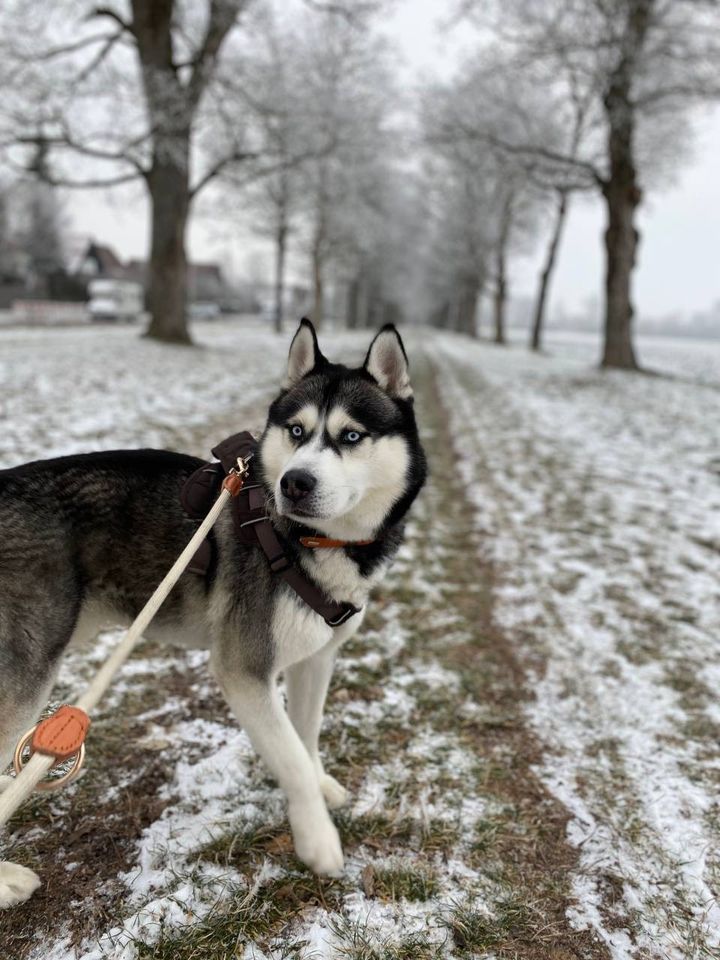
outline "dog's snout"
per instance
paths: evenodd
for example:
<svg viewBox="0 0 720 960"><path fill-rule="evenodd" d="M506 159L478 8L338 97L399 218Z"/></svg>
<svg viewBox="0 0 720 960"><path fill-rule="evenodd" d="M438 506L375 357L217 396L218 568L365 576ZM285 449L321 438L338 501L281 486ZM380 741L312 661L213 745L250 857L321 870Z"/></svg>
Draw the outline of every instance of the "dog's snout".
<svg viewBox="0 0 720 960"><path fill-rule="evenodd" d="M293 469L286 472L282 477L280 483L282 492L286 497L294 502L297 502L308 496L316 486L316 478L306 470L298 469Z"/></svg>

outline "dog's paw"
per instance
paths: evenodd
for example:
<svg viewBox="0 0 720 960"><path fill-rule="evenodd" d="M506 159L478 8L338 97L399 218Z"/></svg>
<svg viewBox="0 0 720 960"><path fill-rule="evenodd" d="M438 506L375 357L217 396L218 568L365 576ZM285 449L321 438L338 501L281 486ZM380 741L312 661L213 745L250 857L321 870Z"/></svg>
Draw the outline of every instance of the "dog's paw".
<svg viewBox="0 0 720 960"><path fill-rule="evenodd" d="M329 809L337 809L343 806L348 802L349 796L347 789L342 786L335 778L328 774L323 773L320 778L320 787L324 798Z"/></svg>
<svg viewBox="0 0 720 960"><path fill-rule="evenodd" d="M317 874L337 877L341 875L344 867L344 857L338 832L325 810L322 815L309 817L306 813L290 810L289 813L296 856Z"/></svg>
<svg viewBox="0 0 720 960"><path fill-rule="evenodd" d="M32 870L10 862L2 861L0 865L0 909L6 909L22 903L28 899L40 885L40 879Z"/></svg>

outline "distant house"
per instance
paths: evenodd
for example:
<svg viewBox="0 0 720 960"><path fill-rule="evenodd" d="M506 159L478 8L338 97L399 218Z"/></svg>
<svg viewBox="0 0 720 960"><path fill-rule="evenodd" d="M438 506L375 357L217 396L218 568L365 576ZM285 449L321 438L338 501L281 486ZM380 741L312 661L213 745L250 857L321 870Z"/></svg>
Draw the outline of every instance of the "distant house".
<svg viewBox="0 0 720 960"><path fill-rule="evenodd" d="M223 301L227 295L227 289L219 265L211 263L189 263L188 268L188 296L190 301L195 302L207 301L218 302ZM147 262L135 259L131 259L126 266L125 278L134 280L141 283L147 290Z"/></svg>
<svg viewBox="0 0 720 960"><path fill-rule="evenodd" d="M90 242L80 260L76 273L87 281L100 278L121 279L140 283L147 292L148 267L146 261L132 259L124 264L110 247ZM227 297L228 291L219 265L212 263L190 263L188 267L188 297L191 302L207 302L222 303Z"/></svg>
<svg viewBox="0 0 720 960"><path fill-rule="evenodd" d="M88 281L97 278L120 279L129 279L126 275L126 268L111 248L90 241L85 251L76 272L81 277Z"/></svg>

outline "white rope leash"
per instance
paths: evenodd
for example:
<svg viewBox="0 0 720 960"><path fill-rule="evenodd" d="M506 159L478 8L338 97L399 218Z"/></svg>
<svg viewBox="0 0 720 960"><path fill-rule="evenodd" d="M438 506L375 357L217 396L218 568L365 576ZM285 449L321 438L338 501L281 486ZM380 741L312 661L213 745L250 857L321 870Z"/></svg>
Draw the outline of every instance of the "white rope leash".
<svg viewBox="0 0 720 960"><path fill-rule="evenodd" d="M123 638L102 666L75 705L88 713L96 706L107 689L116 673L130 655L142 635L190 562L198 548L216 522L226 503L234 495L225 485L216 501L196 532L134 621ZM0 826L4 825L14 813L30 795L45 775L57 762L55 758L46 754L35 752L9 786L0 795Z"/></svg>

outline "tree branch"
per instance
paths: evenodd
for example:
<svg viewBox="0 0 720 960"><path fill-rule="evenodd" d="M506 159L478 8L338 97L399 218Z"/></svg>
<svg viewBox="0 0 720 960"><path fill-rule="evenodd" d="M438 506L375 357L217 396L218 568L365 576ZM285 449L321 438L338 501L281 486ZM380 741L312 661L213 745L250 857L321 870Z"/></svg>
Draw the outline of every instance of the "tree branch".
<svg viewBox="0 0 720 960"><path fill-rule="evenodd" d="M486 143L502 151L515 156L535 157L566 168L582 171L590 177L596 186L602 187L607 182L605 178L594 164L538 145L529 145L516 144L506 141L494 134L460 127L461 139ZM451 143L459 138L447 134L443 137L429 137L430 142L438 142Z"/></svg>
<svg viewBox="0 0 720 960"><path fill-rule="evenodd" d="M356 23L382 7L382 0L366 0L358 2L353 0L349 3L335 2L331 0L305 0L305 4L311 9L319 13L326 13L344 18L350 24Z"/></svg>
<svg viewBox="0 0 720 960"><path fill-rule="evenodd" d="M16 58L19 62L26 63L32 63L49 60L58 57L74 53L94 44L117 40L118 33L103 33L101 34L95 34L73 42L56 47L34 52L30 55L16 54Z"/></svg>
<svg viewBox="0 0 720 960"><path fill-rule="evenodd" d="M105 7L98 7L89 15L88 19L106 17L112 19L122 28L122 30L134 35L134 29L132 24L124 20L116 11L111 8Z"/></svg>
<svg viewBox="0 0 720 960"><path fill-rule="evenodd" d="M681 84L670 87L652 90L642 97L632 98L632 105L641 110L659 103L668 99L679 98L694 99L698 101L707 100L717 100L720 96L720 85L716 86L701 84Z"/></svg>
<svg viewBox="0 0 720 960"><path fill-rule="evenodd" d="M104 178L92 178L81 181L72 180L62 177L57 177L49 173L43 176L43 181L54 187L74 189L96 189L107 188L138 181L141 175L137 172L120 174L114 177ZM26 174L31 172L27 166L14 162L10 157L6 157L6 163L18 173Z"/></svg>
<svg viewBox="0 0 720 960"><path fill-rule="evenodd" d="M235 163L241 163L252 159L256 159L261 155L255 152L248 152L238 150L227 155L215 162L200 178L194 186L190 189L189 194L190 198L192 199L227 167Z"/></svg>
<svg viewBox="0 0 720 960"><path fill-rule="evenodd" d="M13 144L24 146L34 146L40 142L86 156L103 161L130 164L138 172L132 176L146 177L148 173L139 160L132 156L128 151L133 148L139 146L148 139L148 135L144 134L128 142L122 150L114 151L106 150L79 142L73 138L72 133L64 126L63 131L59 136L46 136L41 133L18 137L13 140Z"/></svg>
<svg viewBox="0 0 720 960"><path fill-rule="evenodd" d="M206 33L201 45L195 56L188 86L189 97L192 107L196 106L200 99L208 76L213 68L219 51L226 37L238 19L248 0L210 0L210 8Z"/></svg>
<svg viewBox="0 0 720 960"><path fill-rule="evenodd" d="M121 40L125 31L121 29L115 33L108 36L102 47L87 65L81 70L76 79L76 86L81 83L96 69L100 66L100 65L110 53L117 42Z"/></svg>

